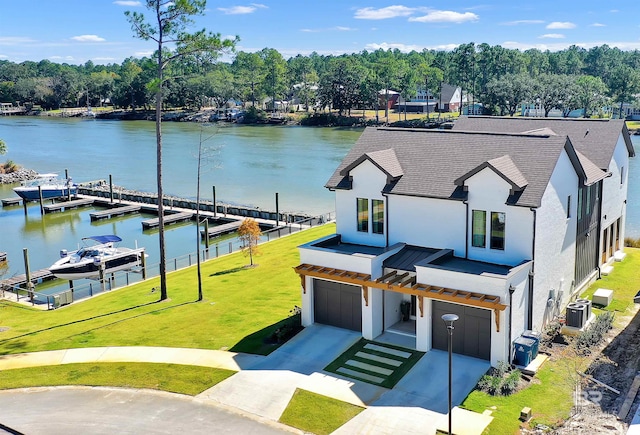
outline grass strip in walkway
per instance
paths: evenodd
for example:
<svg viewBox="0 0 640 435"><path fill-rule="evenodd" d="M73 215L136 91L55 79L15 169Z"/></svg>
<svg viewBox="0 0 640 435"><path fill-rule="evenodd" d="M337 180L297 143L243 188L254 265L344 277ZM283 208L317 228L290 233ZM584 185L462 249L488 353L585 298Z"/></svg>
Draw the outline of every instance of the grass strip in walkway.
<svg viewBox="0 0 640 435"><path fill-rule="evenodd" d="M396 346L360 339L359 341L328 365L324 370L343 376L391 389L415 364L425 353Z"/></svg>
<svg viewBox="0 0 640 435"><path fill-rule="evenodd" d="M233 375L234 371L207 367L157 363L118 363L67 364L52 366L34 367L0 371L0 389L8 389L47 386L67 386L71 385L94 386L104 386L130 388L142 388L158 390L194 396L202 392Z"/></svg>
<svg viewBox="0 0 640 435"><path fill-rule="evenodd" d="M318 435L330 434L365 409L364 408L304 390L297 389L280 419L281 423Z"/></svg>

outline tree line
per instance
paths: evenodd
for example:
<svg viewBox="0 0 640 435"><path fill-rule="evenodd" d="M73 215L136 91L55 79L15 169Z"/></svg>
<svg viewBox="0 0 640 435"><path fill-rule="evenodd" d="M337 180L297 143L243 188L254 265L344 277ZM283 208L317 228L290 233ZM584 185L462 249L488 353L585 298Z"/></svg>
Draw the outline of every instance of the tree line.
<svg viewBox="0 0 640 435"><path fill-rule="evenodd" d="M307 56L300 55L286 59L276 49L266 48L258 52L235 52L231 62L218 62L215 55L178 59L169 66L171 78L163 92L163 106L197 109L207 106L222 107L229 99L260 106L265 100L286 101L295 97L306 110L329 107L343 114L352 110L377 107L380 90L390 89L400 92L404 99L414 98L419 87L437 95L443 82L458 86L475 102L482 102L492 113L513 115L522 102L536 103L547 115L552 108L564 110L585 109L585 117L607 104L638 103L637 96L640 92L640 50L625 51L606 45L586 49L576 46L554 52L531 49L523 51L485 44L467 43L449 51L422 50L405 53L395 50L365 51L337 56L314 53ZM16 63L0 60L0 101L36 105L46 109L87 106L98 107L107 104L126 109L148 109L154 106L156 94L152 85L157 71L156 59L152 58L127 58L120 64L96 65L89 61L82 65L57 64L47 60Z"/></svg>

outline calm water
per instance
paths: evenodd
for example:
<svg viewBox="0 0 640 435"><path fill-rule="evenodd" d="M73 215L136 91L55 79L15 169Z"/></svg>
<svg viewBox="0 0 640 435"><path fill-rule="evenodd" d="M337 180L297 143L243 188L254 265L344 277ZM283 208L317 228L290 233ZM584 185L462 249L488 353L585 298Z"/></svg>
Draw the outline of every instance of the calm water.
<svg viewBox="0 0 640 435"><path fill-rule="evenodd" d="M202 130L204 146L211 149L209 163L203 167L201 196L205 199L211 200L211 186L215 185L218 201L256 206L266 209L275 210L275 192L279 193L280 211L285 212L325 213L334 210L334 195L323 187L335 168L360 135L361 130L272 126L245 126L225 125L217 129L208 127ZM76 181L107 179L111 173L115 184L131 189L155 192L155 136L153 123L144 121L125 122L92 120L0 117L0 136L7 144L9 151L0 161L8 159L40 172L57 172L63 175L65 167ZM24 272L22 249L29 248L31 268L35 270L47 267L57 258L59 249L74 249L82 237L101 234L116 234L123 238L125 246L145 246L152 264L159 260L157 232L142 232L140 221L151 216L133 215L95 222L90 221L91 208L41 216L38 207L34 202L25 216L21 206L0 208L0 251L9 252L9 275ZM197 147L200 141L201 126L190 123L163 123L165 194L196 198ZM167 227L167 258L175 258L195 251L198 243L194 224L181 224ZM629 180L627 235L640 238L640 162L635 157L630 163ZM10 186L0 186L0 198L14 196ZM634 145L640 151L640 136L633 136Z"/></svg>
<svg viewBox="0 0 640 435"><path fill-rule="evenodd" d="M219 128L211 127L202 129L203 146L210 149L208 161L202 167L202 198L211 199L211 186L216 185L217 200L275 210L275 192L279 193L280 211L287 212L325 213L334 209L333 195L323 187L337 165L359 136L362 130L352 130L275 126L240 126L225 124ZM12 117L0 117L0 136L7 144L9 151L4 157L39 172L57 172L63 175L65 167L76 182L107 178L111 173L115 184L128 188L151 192L156 192L155 123L146 121L117 121ZM197 151L201 132L200 126L193 123L168 123L163 123L163 170L165 194L191 198L196 196Z"/></svg>

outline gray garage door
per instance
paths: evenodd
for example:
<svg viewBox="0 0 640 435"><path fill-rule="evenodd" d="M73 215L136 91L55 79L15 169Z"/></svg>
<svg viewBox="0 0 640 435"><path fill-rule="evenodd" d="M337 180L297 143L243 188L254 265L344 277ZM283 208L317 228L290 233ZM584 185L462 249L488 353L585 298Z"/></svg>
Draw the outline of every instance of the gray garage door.
<svg viewBox="0 0 640 435"><path fill-rule="evenodd" d="M448 333L444 322L441 317L445 314L450 313L457 314L460 318L454 323L453 340L453 352L477 358L489 360L491 351L491 311L483 309L438 301L433 301L432 334L432 347L435 349L448 350Z"/></svg>
<svg viewBox="0 0 640 435"><path fill-rule="evenodd" d="M357 331L362 331L361 287L329 281L314 279L314 310L315 322Z"/></svg>

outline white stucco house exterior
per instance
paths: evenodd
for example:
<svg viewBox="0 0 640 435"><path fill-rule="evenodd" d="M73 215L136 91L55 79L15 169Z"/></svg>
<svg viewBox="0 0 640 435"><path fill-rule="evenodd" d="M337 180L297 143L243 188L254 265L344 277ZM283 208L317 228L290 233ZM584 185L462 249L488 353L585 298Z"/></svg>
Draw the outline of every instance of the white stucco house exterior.
<svg viewBox="0 0 640 435"><path fill-rule="evenodd" d="M623 120L514 119L483 117L460 117L453 130L428 130L368 127L325 185L335 193L337 234L299 246L301 263L295 270L301 277L303 326L319 323L360 331L365 339L374 339L384 333L397 333L410 337L417 350L447 349L447 332L441 316L446 313L459 314L453 346L454 352L491 361L492 366L512 358L512 342L525 330L542 330L583 287L598 276L599 270L621 249L624 236L628 161L635 153ZM409 309L408 320L402 321L401 302Z"/></svg>

